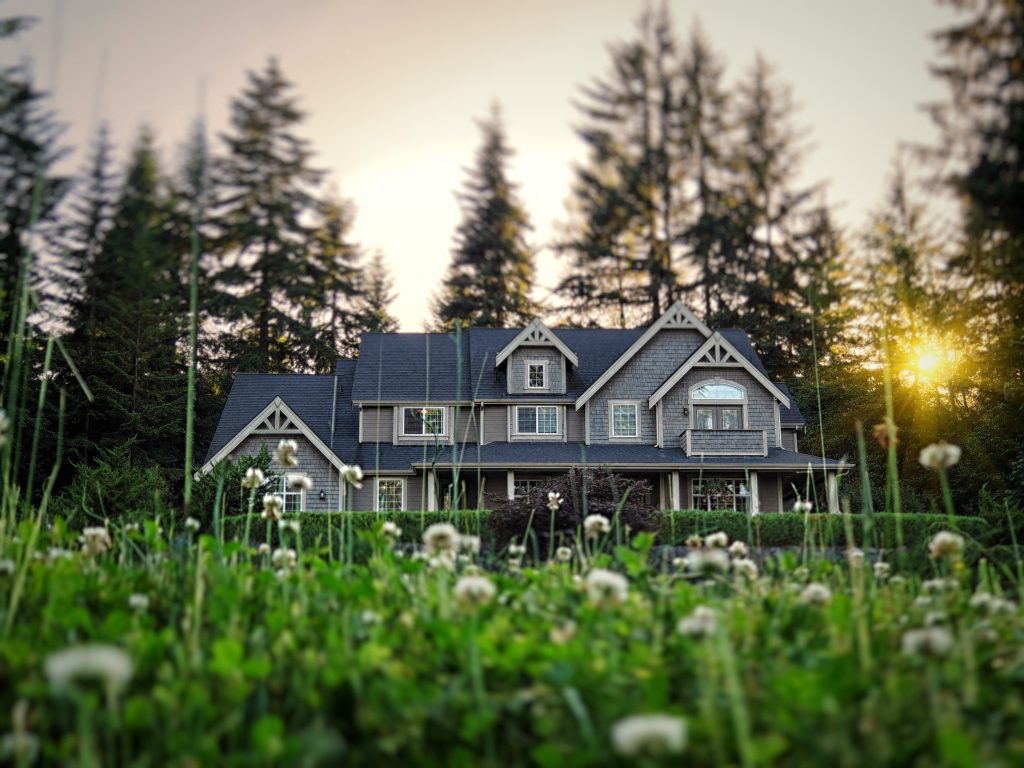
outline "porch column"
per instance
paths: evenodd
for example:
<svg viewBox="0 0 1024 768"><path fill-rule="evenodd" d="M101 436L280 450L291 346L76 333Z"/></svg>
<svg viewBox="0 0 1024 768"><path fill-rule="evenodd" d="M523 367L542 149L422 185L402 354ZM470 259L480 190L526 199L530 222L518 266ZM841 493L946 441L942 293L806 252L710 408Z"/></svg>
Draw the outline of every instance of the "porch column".
<svg viewBox="0 0 1024 768"><path fill-rule="evenodd" d="M677 510L683 508L680 490L680 474L677 470L670 473L671 483L671 492L672 508Z"/></svg>
<svg viewBox="0 0 1024 768"><path fill-rule="evenodd" d="M837 479L837 473L834 471L828 471L826 480L827 488L827 501L829 513L835 514L839 514L839 503Z"/></svg>
<svg viewBox="0 0 1024 768"><path fill-rule="evenodd" d="M514 474L515 474L513 470L507 470L507 498L510 500L514 499Z"/></svg>
<svg viewBox="0 0 1024 768"><path fill-rule="evenodd" d="M427 477L427 486L426 490L427 494L427 503L426 507L427 511L436 511L437 507L436 490L436 484L434 472L428 470Z"/></svg>
<svg viewBox="0 0 1024 768"><path fill-rule="evenodd" d="M760 514L760 506L759 493L758 476L756 471L749 471L749 480L750 486L749 490L750 496L750 503L749 507L751 516Z"/></svg>

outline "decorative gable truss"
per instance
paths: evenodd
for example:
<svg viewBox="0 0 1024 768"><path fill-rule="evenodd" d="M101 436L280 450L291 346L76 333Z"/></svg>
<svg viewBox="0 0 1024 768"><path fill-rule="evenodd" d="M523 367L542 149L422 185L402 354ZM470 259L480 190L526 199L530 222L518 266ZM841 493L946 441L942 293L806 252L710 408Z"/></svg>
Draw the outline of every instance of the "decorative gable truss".
<svg viewBox="0 0 1024 768"><path fill-rule="evenodd" d="M785 407L790 408L790 399L754 365L741 354L736 349L721 333L716 331L667 380L653 393L648 402L650 408L654 408L665 395L692 369L703 367L735 367L744 369L760 383Z"/></svg>
<svg viewBox="0 0 1024 768"><path fill-rule="evenodd" d="M578 398L575 404L576 411L580 409L621 369L662 330L696 330L706 338L712 336L712 331L703 323L680 301L675 301L664 314L660 317Z"/></svg>
<svg viewBox="0 0 1024 768"><path fill-rule="evenodd" d="M334 466L340 471L346 466L337 456L279 396L272 401L214 455L198 472L205 474L210 471L217 463L226 458L249 436L259 436L300 435L304 437Z"/></svg>
<svg viewBox="0 0 1024 768"><path fill-rule="evenodd" d="M553 346L563 355L568 362L575 366L579 365L578 356L560 340L554 332L538 319L535 319L498 353L495 359L495 367L500 366L518 347L539 346Z"/></svg>

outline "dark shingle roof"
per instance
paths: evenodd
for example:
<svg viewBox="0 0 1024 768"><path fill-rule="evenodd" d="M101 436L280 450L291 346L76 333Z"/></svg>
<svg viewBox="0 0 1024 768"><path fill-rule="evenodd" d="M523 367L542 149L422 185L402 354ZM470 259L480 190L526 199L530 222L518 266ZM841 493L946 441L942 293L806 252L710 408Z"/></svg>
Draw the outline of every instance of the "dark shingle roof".
<svg viewBox="0 0 1024 768"><path fill-rule="evenodd" d="M282 374L259 374L241 373L236 376L205 460L208 461L269 404L279 395L296 414L323 442L330 444L331 414L335 376L329 375Z"/></svg>
<svg viewBox="0 0 1024 768"><path fill-rule="evenodd" d="M352 398L358 401L433 401L454 400L458 394L464 401L470 399L472 392L468 333L462 334L457 350L455 334L433 333L371 333L362 335L359 360L354 379Z"/></svg>

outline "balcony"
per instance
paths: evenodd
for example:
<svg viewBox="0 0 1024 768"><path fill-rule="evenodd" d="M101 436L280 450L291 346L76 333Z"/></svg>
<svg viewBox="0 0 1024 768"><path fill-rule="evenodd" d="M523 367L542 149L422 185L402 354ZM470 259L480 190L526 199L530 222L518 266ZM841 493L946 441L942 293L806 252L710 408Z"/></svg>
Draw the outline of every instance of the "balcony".
<svg viewBox="0 0 1024 768"><path fill-rule="evenodd" d="M704 429L686 429L680 437L680 446L688 456L766 456L768 447L767 442L767 431L762 429L711 430Z"/></svg>

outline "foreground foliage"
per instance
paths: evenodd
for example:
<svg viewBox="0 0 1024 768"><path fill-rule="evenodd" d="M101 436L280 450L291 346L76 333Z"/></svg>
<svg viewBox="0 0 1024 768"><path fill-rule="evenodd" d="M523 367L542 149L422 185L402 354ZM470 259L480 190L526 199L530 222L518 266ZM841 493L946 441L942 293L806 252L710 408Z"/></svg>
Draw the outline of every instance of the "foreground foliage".
<svg viewBox="0 0 1024 768"><path fill-rule="evenodd" d="M71 533L59 521L36 539L31 521L4 535L0 576L0 736L7 760L17 753L44 763L171 765L349 764L492 765L613 765L635 750L684 747L686 761L701 765L1013 765L1024 759L1024 622L1019 609L983 561L976 572L961 565L957 537L942 539L926 579L901 572L896 564L875 567L857 552L841 563L789 555L761 562L709 535L685 562L651 556L654 537L643 533L625 547L599 526L544 565L518 553L477 566L476 541L442 527L427 528L425 553L401 556L393 548L394 526L360 533L372 555L360 565L304 549L291 525L274 526L272 547L250 548L187 528L162 532L155 523Z"/></svg>

